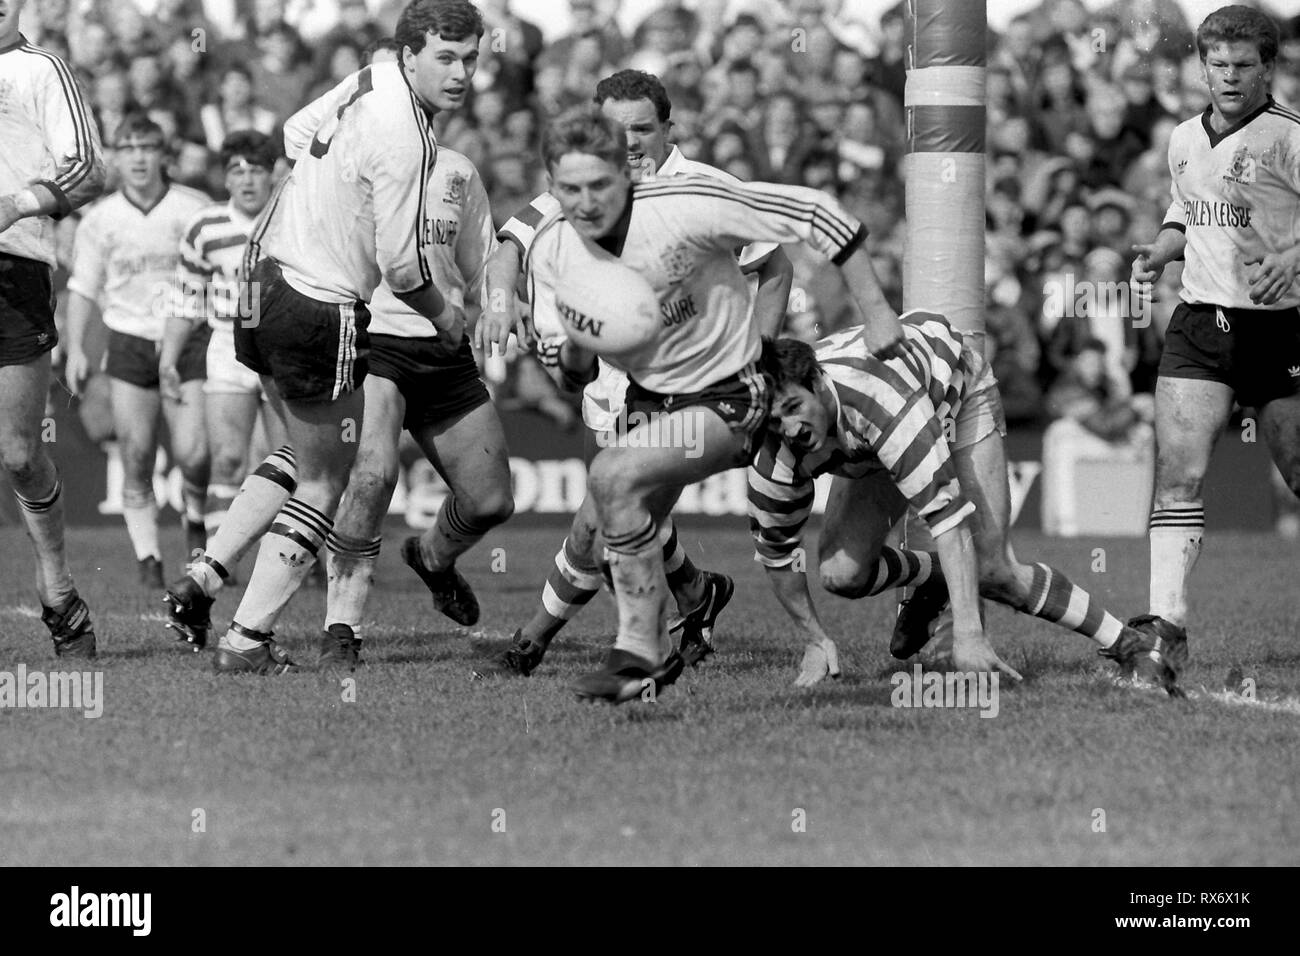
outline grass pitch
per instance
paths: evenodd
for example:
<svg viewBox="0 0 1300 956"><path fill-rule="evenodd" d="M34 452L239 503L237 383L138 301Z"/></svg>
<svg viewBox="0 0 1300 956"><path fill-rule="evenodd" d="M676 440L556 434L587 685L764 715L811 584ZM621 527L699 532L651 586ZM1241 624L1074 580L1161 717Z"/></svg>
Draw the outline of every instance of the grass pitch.
<svg viewBox="0 0 1300 956"><path fill-rule="evenodd" d="M105 710L97 720L70 710L0 709L0 863L15 865L212 864L1122 864L1247 865L1300 863L1300 549L1270 537L1211 533L1194 579L1193 663L1184 681L1197 697L1184 703L1112 686L1089 641L1035 620L992 608L988 624L996 647L1027 679L1014 688L1003 680L997 718L981 719L976 710L892 708L887 647L894 602L817 597L825 622L840 644L845 677L804 692L792 687L802 646L767 587L743 529L686 528L681 535L697 563L735 576L737 595L718 625L719 654L650 704L590 705L573 700L567 685L600 661L615 626L612 601L600 595L557 641L541 671L528 680L471 681L470 665L500 647L529 613L563 530L505 528L461 562L485 610L479 628L461 629L434 614L419 580L399 562L395 527L381 557L353 703L340 677L307 671L279 678L216 677L207 656L178 651L162 627L160 596L140 590L123 527L70 532L74 571L98 621ZM1123 617L1145 609L1145 540L1054 540L1020 534L1019 553L1057 566ZM10 527L0 559L0 670L70 670L85 666L55 661L30 585L32 557L20 531ZM277 634L300 662L311 664L324 607L323 591L303 590L281 622ZM1233 664L1254 684L1255 701L1221 692ZM238 591L219 598L213 620L223 627L237 603ZM165 538L173 567L181 552L178 535Z"/></svg>

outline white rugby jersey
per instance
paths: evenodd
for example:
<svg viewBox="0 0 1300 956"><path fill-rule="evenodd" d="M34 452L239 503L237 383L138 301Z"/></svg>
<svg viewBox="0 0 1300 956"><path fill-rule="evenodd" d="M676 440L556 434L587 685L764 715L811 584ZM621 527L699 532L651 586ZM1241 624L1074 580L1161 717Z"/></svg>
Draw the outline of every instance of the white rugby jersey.
<svg viewBox="0 0 1300 956"><path fill-rule="evenodd" d="M437 153L431 118L412 91L398 63L385 62L368 66L344 80L325 96L337 104L312 131L310 141L291 155L296 164L256 225L250 244L251 259L269 256L280 264L285 280L299 292L318 301L340 303L369 300L382 278L397 293L418 291L433 282L429 264L430 237L425 227L426 191Z"/></svg>
<svg viewBox="0 0 1300 956"><path fill-rule="evenodd" d="M461 308L480 303L486 260L497 245L486 189L472 161L462 153L439 146L436 163L429 177L423 229L433 283L447 301ZM396 297L385 281L380 282L369 301L370 333L416 338L435 338L438 333L429 320ZM284 128L286 156L295 162L308 145L318 124L350 94L343 84L304 107L287 121Z"/></svg>
<svg viewBox="0 0 1300 956"><path fill-rule="evenodd" d="M611 429L623 404L627 384L626 375L598 359L598 377L583 390L583 416L587 425L598 431ZM497 239L515 243L523 260L531 246L537 228L547 217L560 214L560 202L548 191L536 197L526 207L503 224ZM548 290L541 309L536 302L530 303L534 326L538 336L538 354L544 366L553 367L558 363L559 349L567 337L557 314L545 306L553 302L553 294ZM656 176L703 175L731 183L741 182L726 172L708 164L687 159L674 144ZM758 285L756 273L778 248L778 243L757 242L745 245L738 258L741 269L750 279L751 302Z"/></svg>
<svg viewBox="0 0 1300 956"><path fill-rule="evenodd" d="M120 190L89 206L76 232L69 290L98 303L108 329L156 341L162 338L166 318L175 306L176 278L180 255L180 244L197 212L212 203L209 196L185 186L170 182L161 198L149 210L138 206Z"/></svg>
<svg viewBox="0 0 1300 956"><path fill-rule="evenodd" d="M32 216L20 220L0 234L0 252L45 262L55 267L55 221L99 196L106 176L98 129L68 66L60 57L28 42L21 34L13 44L0 50L0 195L10 195L38 183L50 190L60 205L52 216Z"/></svg>
<svg viewBox="0 0 1300 956"><path fill-rule="evenodd" d="M1295 285L1275 304L1264 307L1250 301L1246 262L1300 243L1300 115L1270 99L1264 106L1219 135L1210 126L1211 108L1179 125L1171 136L1168 153L1172 199L1163 224L1184 230L1187 238L1181 297L1185 301L1233 308L1282 310L1300 305L1300 284Z"/></svg>
<svg viewBox="0 0 1300 956"><path fill-rule="evenodd" d="M889 472L897 487L936 535L957 526L976 506L963 498L944 431L944 422L956 419L967 387L962 337L941 314L914 310L901 316L904 335L903 355L882 361L870 355L860 326L835 333L814 344L822 376L835 398L834 433L818 451L801 455L775 433L769 431L748 473L750 526L759 563L775 568L790 566L814 502L814 477L825 473L857 479L882 468Z"/></svg>
<svg viewBox="0 0 1300 956"><path fill-rule="evenodd" d="M706 177L659 177L630 187L628 228L617 256L582 236L559 215L538 227L528 258L529 297L539 308L553 311L555 278L593 258L618 261L644 275L660 299L660 333L644 347L610 362L647 390L663 394L689 394L729 377L759 358L761 333L750 319L751 293L734 255L735 248L749 241L789 242L804 241L839 265L866 240L866 228L826 194L814 189L765 183L733 184Z"/></svg>
<svg viewBox="0 0 1300 956"><path fill-rule="evenodd" d="M207 205L188 222L179 244L178 285L175 307L176 314L192 319L204 319L215 329L229 327L238 314L240 283L242 276L244 249L255 219L239 211L232 201Z"/></svg>

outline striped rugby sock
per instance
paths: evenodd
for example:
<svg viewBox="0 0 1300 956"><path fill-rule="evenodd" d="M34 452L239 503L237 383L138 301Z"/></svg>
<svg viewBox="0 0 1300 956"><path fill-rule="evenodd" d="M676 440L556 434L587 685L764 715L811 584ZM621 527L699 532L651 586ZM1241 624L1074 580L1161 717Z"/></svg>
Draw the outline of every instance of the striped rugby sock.
<svg viewBox="0 0 1300 956"><path fill-rule="evenodd" d="M1164 508L1153 509L1149 526L1150 576L1149 611L1179 626L1184 626L1188 611L1187 580L1201 552L1204 533L1204 505L1198 501L1176 503Z"/></svg>
<svg viewBox="0 0 1300 956"><path fill-rule="evenodd" d="M355 637L360 637L360 625L373 578L373 571L380 552L382 538L377 537L369 540L349 537L332 530L326 540L328 559L328 588L327 607L324 626L326 630L333 624L342 623L352 628Z"/></svg>
<svg viewBox="0 0 1300 956"><path fill-rule="evenodd" d="M875 578L867 595L874 596L891 589L915 586L925 583L933 575L937 574L939 567L937 553L897 549L885 545L881 552Z"/></svg>
<svg viewBox="0 0 1300 956"><path fill-rule="evenodd" d="M610 565L618 608L619 626L614 648L634 653L656 664L662 663L672 649L666 626L668 587L662 564L662 551L652 516L646 515L643 524L629 532L605 536L606 557Z"/></svg>
<svg viewBox="0 0 1300 956"><path fill-rule="evenodd" d="M1117 639L1123 626L1121 622L1108 612L1085 591L1075 585L1062 573L1040 562L1032 567L1033 575L1029 598L1024 610L1030 614L1060 625L1091 638L1103 647L1110 647Z"/></svg>
<svg viewBox="0 0 1300 956"><path fill-rule="evenodd" d="M36 572L38 593L44 606L62 609L76 593L65 553L63 507L61 501L62 484L56 472L52 489L46 494L31 499L15 493L21 512L22 521L36 554Z"/></svg>
<svg viewBox="0 0 1300 956"><path fill-rule="evenodd" d="M224 519L214 534L209 528L209 538L204 558L192 564L188 572L208 597L213 597L226 577L225 569L233 567L259 537L264 535L276 516L289 500L297 486L296 460L292 446L285 445L271 454L248 476L238 494L230 503ZM214 565L224 573L216 573L212 570Z"/></svg>
<svg viewBox="0 0 1300 956"><path fill-rule="evenodd" d="M277 618L309 573L319 550L332 529L332 519L317 509L292 497L276 516L269 530L262 539L253 573L233 620L249 631L270 633ZM240 634L233 625L225 640L236 649L249 649L256 642Z"/></svg>
<svg viewBox="0 0 1300 956"><path fill-rule="evenodd" d="M123 514L128 533L137 561L151 557L161 560L161 552L157 522L158 514L158 506L152 487L146 490L127 488L123 490Z"/></svg>
<svg viewBox="0 0 1300 956"><path fill-rule="evenodd" d="M675 595L679 595L700 580L700 571L691 561L680 543L675 525L669 516L659 530L659 540L662 545L665 573L670 587Z"/></svg>
<svg viewBox="0 0 1300 956"><path fill-rule="evenodd" d="M463 513L455 493L451 493L445 499L438 513L433 529L420 540L421 554L426 566L433 571L442 571L452 566L457 558L468 550L500 521L494 519L490 520L478 519Z"/></svg>

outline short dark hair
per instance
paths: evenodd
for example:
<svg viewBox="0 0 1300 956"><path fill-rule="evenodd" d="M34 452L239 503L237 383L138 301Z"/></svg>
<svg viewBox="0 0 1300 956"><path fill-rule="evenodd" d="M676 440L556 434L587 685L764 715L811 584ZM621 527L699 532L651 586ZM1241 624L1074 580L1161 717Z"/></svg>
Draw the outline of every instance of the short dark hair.
<svg viewBox="0 0 1300 956"><path fill-rule="evenodd" d="M776 390L789 385L794 385L813 391L820 367L813 347L799 339L787 338L774 339L763 337L761 363L764 371L771 379Z"/></svg>
<svg viewBox="0 0 1300 956"><path fill-rule="evenodd" d="M732 62L727 69L727 74L732 75L740 73L749 73L753 75L757 78L759 75L759 71L755 64L747 58L741 58Z"/></svg>
<svg viewBox="0 0 1300 956"><path fill-rule="evenodd" d="M418 54L424 49L429 34L441 37L444 41L459 42L472 35L480 39L484 32L484 22L478 9L467 0L414 0L402 11L393 34L400 59L403 48L409 47L413 54Z"/></svg>
<svg viewBox="0 0 1300 956"><path fill-rule="evenodd" d="M661 124L668 122L671 111L671 103L666 90L659 78L647 72L630 69L624 69L600 80L596 87L594 101L598 106L611 99L621 101L649 100L653 105L658 119Z"/></svg>
<svg viewBox="0 0 1300 956"><path fill-rule="evenodd" d="M138 111L129 113L125 116L115 129L113 139L114 145L120 144L133 137L143 137L156 136L166 147L166 137L161 126L145 113Z"/></svg>
<svg viewBox="0 0 1300 956"><path fill-rule="evenodd" d="M541 139L541 155L547 170L551 171L563 156L573 152L589 154L621 166L627 162L627 139L623 128L605 117L596 106L588 104L572 108L561 113L547 124Z"/></svg>
<svg viewBox="0 0 1300 956"><path fill-rule="evenodd" d="M230 133L224 140L220 152L220 165L224 171L233 159L241 156L248 164L265 167L269 170L274 168L278 154L272 139L263 133L253 130L241 130Z"/></svg>
<svg viewBox="0 0 1300 956"><path fill-rule="evenodd" d="M1230 5L1214 11L1205 19L1196 32L1196 43L1200 59L1204 62L1208 56L1209 47L1216 43L1241 41L1253 43L1257 49L1262 63L1267 64L1275 60L1279 49L1280 35L1278 26L1271 18L1259 11L1242 5Z"/></svg>

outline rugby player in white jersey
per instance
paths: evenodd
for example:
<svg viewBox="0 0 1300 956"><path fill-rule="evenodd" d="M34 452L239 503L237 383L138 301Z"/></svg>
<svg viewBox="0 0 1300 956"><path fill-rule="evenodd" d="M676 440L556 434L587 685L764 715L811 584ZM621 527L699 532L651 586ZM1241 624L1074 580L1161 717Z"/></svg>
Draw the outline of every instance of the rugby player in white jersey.
<svg viewBox="0 0 1300 956"><path fill-rule="evenodd" d="M361 646L361 623L381 542L382 523L399 477L398 449L401 430L406 427L450 489L429 532L405 540L401 555L431 590L435 608L463 626L477 623L480 608L470 586L455 568L456 559L514 511L504 429L477 368L468 337L448 346L424 318L400 300L381 281L370 302L370 366L364 387L366 410L347 490L326 545L329 556L328 602L317 664L355 669ZM486 189L474 164L462 154L441 146L427 188L423 230L429 243L428 262L435 286L458 308L479 304L485 263L496 244ZM463 104L478 64L478 46L465 42L440 40L435 62L445 75L438 109L453 109ZM320 122L351 94L348 80L289 119L285 127L286 154L296 162ZM433 28L443 36L481 37L484 24L470 3L447 4Z"/></svg>
<svg viewBox="0 0 1300 956"><path fill-rule="evenodd" d="M1202 548L1204 529L1203 482L1215 442L1228 421L1234 401L1255 409L1268 450L1290 489L1300 496L1300 285L1300 114L1276 104L1269 92L1279 45L1277 24L1261 12L1238 4L1213 11L1197 30L1197 45L1211 101L1205 111L1175 128L1168 146L1172 202L1154 242L1137 246L1131 280L1146 292L1168 263L1185 256L1180 297L1166 333L1155 396L1156 474L1149 533L1149 613L1129 622L1186 648L1187 580Z"/></svg>
<svg viewBox="0 0 1300 956"><path fill-rule="evenodd" d="M167 315L173 309L180 242L194 214L212 201L205 193L168 181L164 166L167 145L161 128L141 113L125 117L115 132L114 157L121 179L121 189L88 208L76 232L67 317L68 338L66 372L69 386L78 394L91 371L84 349L85 336L97 306L109 333L103 368L109 379L112 414L123 471L123 512L143 586L163 587L154 477L162 421L166 419L172 459L182 472L187 549L204 548L203 511L208 479L208 457L204 426L202 388L206 370L207 328L194 329L176 360L179 383L165 397L160 387L159 356Z"/></svg>
<svg viewBox="0 0 1300 956"><path fill-rule="evenodd" d="M69 67L61 58L28 42L18 29L23 0L0 0L0 459L20 507L21 521L36 554L36 588L56 656L91 658L96 655L96 637L87 606L78 594L66 559L61 478L41 439L51 374L50 353L59 342L54 315L55 222L100 195L106 177L98 131Z"/></svg>
<svg viewBox="0 0 1300 956"><path fill-rule="evenodd" d="M463 311L434 285L430 262L432 238L425 228L428 186L438 153L431 122L435 111L460 105L464 57L478 48L477 11L462 0L416 0L402 11L394 35L402 50L399 62L374 64L352 76L349 96L321 124L256 225L249 244L256 308L236 323L236 355L284 401L290 440L297 457L297 486L262 539L252 576L228 631L218 643L214 666L218 672L284 673L295 665L273 639L272 625L305 578L329 532L356 453L358 432L364 426L364 382L369 362L368 302L382 279L400 301L432 324L447 349L459 348L464 332Z"/></svg>
<svg viewBox="0 0 1300 956"><path fill-rule="evenodd" d="M552 639L595 595L600 585L599 559L593 550L597 521L594 502L588 494L575 515L568 535L557 553L533 617L513 636L511 644L497 661L476 668L478 673L529 675L540 663ZM739 180L714 167L687 159L669 142L671 103L659 78L638 70L622 70L598 82L594 100L608 118L623 127L628 143L628 163L635 181L660 176L703 175L734 183ZM517 322L511 310L515 302L514 290L539 223L559 210L559 202L548 192L539 196L504 224L498 235L502 244L489 261L489 305L475 333L484 350L493 345L504 351L510 331L519 324L521 342L536 334L538 355L553 372L565 331L558 317L530 303L531 330ZM690 664L698 663L711 651L713 626L735 589L727 575L697 570L682 546L670 515L659 526L667 579L678 608L683 652ZM740 269L752 280L754 319L764 335L777 335L785 316L793 270L788 259L776 243L748 244L739 254ZM589 444L589 454L618 427L627 385L627 375L602 360L598 377L583 389L583 418L589 430L600 438Z"/></svg>
<svg viewBox="0 0 1300 956"><path fill-rule="evenodd" d="M865 248L866 229L829 197L815 190L763 183L733 184L703 177L660 177L633 185L627 162L627 140L622 128L593 107L566 112L546 127L542 151L562 213L540 224L527 263L532 292L565 307L566 277L579 277L596 265L619 272L630 269L650 284L661 318L648 342L611 362L628 373L627 423L644 418L623 440L597 453L588 478L619 609L618 635L603 668L581 678L574 687L580 697L619 703L674 681L683 663L671 646L667 625L667 586L658 527L683 487L732 467L747 465L756 451L768 412L769 383L758 366L761 336L751 314L749 289L733 251L744 243L804 241L839 265L866 323L862 334L870 351L896 349L903 334L897 316L884 297ZM589 380L597 374L595 356L568 340L560 349L559 366L571 379ZM699 438L688 447L643 440L642 428ZM609 285L605 303L598 321L618 321L620 287Z"/></svg>
<svg viewBox="0 0 1300 956"><path fill-rule="evenodd" d="M978 607L980 595L1083 634L1101 645L1099 653L1117 662L1122 673L1182 697L1170 651L1158 637L1124 625L1056 569L1019 562L1008 540L1009 495L1004 447L1005 421L994 376L982 355L938 314L917 310L903 314L904 343L892 356L873 357L862 329L848 329L810 344L783 338L765 348L764 365L774 382L771 416L764 443L749 470L750 523L759 559L779 600L808 640L797 685L809 686L838 673L836 645L822 627L803 572L793 561L813 504L815 476L834 474L819 542L819 573L824 588L843 597L859 598L895 588L945 581L953 612L953 661L956 671L998 670L1018 680L1020 675L998 658L985 636ZM926 521L935 540L939 567L925 554L887 547L886 534L910 506Z"/></svg>

